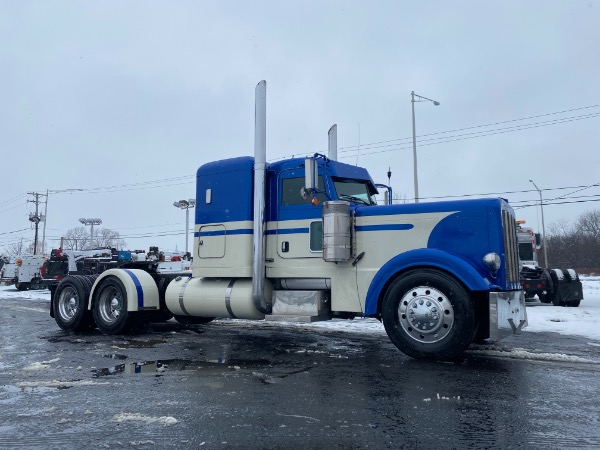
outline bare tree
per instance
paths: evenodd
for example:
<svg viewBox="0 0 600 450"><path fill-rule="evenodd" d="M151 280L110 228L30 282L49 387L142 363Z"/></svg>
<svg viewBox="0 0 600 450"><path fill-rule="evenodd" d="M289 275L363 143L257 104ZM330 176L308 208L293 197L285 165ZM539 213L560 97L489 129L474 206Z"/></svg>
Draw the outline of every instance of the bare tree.
<svg viewBox="0 0 600 450"><path fill-rule="evenodd" d="M14 243L4 248L7 255L11 256L15 256L22 255L27 245L21 240L20 242ZM33 246L33 243L29 244Z"/></svg>
<svg viewBox="0 0 600 450"><path fill-rule="evenodd" d="M82 250L86 248L90 240L90 236L86 228L82 226L70 229L65 233L63 244L64 248L70 250Z"/></svg>
<svg viewBox="0 0 600 450"><path fill-rule="evenodd" d="M74 250L82 250L96 248L113 248L122 249L126 244L117 231L107 228L105 228L94 230L94 238L92 241L90 233L86 227L76 227L67 231L65 235L63 244L65 249Z"/></svg>
<svg viewBox="0 0 600 450"><path fill-rule="evenodd" d="M117 231L106 228L102 228L94 232L94 239L93 241L94 247L103 247L121 249L125 246L125 241L121 239L119 234Z"/></svg>
<svg viewBox="0 0 600 450"><path fill-rule="evenodd" d="M588 211L580 215L577 221L576 226L578 232L587 236L589 236L600 240L600 209Z"/></svg>
<svg viewBox="0 0 600 450"><path fill-rule="evenodd" d="M560 220L550 225L547 239L548 243L548 253L550 261L550 266L556 268L573 268L586 271L597 271L600 267L600 210L594 210L582 213L572 226L567 220Z"/></svg>
<svg viewBox="0 0 600 450"><path fill-rule="evenodd" d="M554 236L560 236L564 237L573 234L574 229L570 222L566 219L560 219L555 222L549 225L548 229L549 231L549 235Z"/></svg>
<svg viewBox="0 0 600 450"><path fill-rule="evenodd" d="M35 252L35 254L40 255L42 255L46 254L47 249L48 245L44 243L44 248L42 248L42 242L38 242L37 248ZM35 244L36 243L32 242L26 247L26 253L29 254L34 254L34 248Z"/></svg>

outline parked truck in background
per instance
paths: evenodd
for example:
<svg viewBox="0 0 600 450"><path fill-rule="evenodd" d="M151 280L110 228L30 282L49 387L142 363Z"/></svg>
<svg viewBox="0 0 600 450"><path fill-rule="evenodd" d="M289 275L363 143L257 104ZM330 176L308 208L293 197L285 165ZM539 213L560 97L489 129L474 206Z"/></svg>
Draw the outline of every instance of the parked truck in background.
<svg viewBox="0 0 600 450"><path fill-rule="evenodd" d="M44 264L47 259L47 257L43 255L22 255L16 258L15 286L18 290L22 290L46 288L47 284L43 280L45 275L44 270Z"/></svg>
<svg viewBox="0 0 600 450"><path fill-rule="evenodd" d="M517 235L521 267L520 272L520 282L525 292L526 299L533 299L536 295L541 303L551 303L557 306L569 306L578 307L583 299L583 293L582 284L577 273L574 269L554 269L544 268L539 265L539 254L542 244L539 233L535 233L532 228L524 226L525 221L517 220Z"/></svg>
<svg viewBox="0 0 600 450"><path fill-rule="evenodd" d="M337 161L337 127L330 129L330 154L308 157L266 163L266 82L256 86L255 155L205 163L197 171L194 245L192 273L161 274L154 270L121 268L108 270L97 276L65 277L51 296L51 314L62 329L75 331L96 327L105 334L124 333L142 323L148 316L166 311L182 323L207 323L216 318L299 321L309 321L371 317L381 320L391 341L404 353L414 358L448 360L459 356L473 341L495 341L526 326L525 299L519 283L519 266L514 212L506 200L500 198L396 205L377 205L373 197L379 192L366 169Z"/></svg>
<svg viewBox="0 0 600 450"><path fill-rule="evenodd" d="M0 285L11 285L15 283L17 265L16 264L16 257L12 256L13 257L3 257L2 262L2 266L0 269Z"/></svg>

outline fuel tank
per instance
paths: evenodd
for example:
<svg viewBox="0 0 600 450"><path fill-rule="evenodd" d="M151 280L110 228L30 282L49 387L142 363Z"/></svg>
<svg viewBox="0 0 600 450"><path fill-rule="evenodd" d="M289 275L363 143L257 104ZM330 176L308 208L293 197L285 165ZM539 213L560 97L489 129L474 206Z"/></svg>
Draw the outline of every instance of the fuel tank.
<svg viewBox="0 0 600 450"><path fill-rule="evenodd" d="M253 302L252 293L252 280L248 278L226 279L179 277L172 281L168 286L165 297L167 308L175 315L207 317L226 317L242 319L264 319L264 314L257 310ZM271 298L273 289L269 281L265 279L264 293L265 298Z"/></svg>

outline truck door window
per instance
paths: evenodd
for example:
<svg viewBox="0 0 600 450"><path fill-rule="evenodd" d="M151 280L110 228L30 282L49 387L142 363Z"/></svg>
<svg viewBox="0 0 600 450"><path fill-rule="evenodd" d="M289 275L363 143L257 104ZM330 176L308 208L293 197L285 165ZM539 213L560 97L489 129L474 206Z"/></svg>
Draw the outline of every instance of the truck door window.
<svg viewBox="0 0 600 450"><path fill-rule="evenodd" d="M319 221L314 221L310 223L310 252L321 252L323 249L323 224L322 220L317 220Z"/></svg>
<svg viewBox="0 0 600 450"><path fill-rule="evenodd" d="M304 200L300 193L305 181L304 177L300 178L284 178L282 181L282 206L310 204L311 198ZM323 191L323 183L322 176L318 176L318 189ZM325 194L320 193L316 195L320 203L325 202Z"/></svg>

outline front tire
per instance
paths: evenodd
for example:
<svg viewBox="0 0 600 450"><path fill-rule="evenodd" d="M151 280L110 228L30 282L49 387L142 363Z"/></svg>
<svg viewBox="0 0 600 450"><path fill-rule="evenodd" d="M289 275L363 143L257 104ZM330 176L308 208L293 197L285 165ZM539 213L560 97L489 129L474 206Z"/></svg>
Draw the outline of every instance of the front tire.
<svg viewBox="0 0 600 450"><path fill-rule="evenodd" d="M137 317L135 312L128 311L128 307L127 292L122 282L116 276L109 276L102 280L96 288L93 295L93 317L99 330L104 334L111 335L129 332L137 323Z"/></svg>
<svg viewBox="0 0 600 450"><path fill-rule="evenodd" d="M473 341L476 329L476 322L473 304L465 288L449 275L434 269L420 269L411 271L399 277L391 283L384 295L381 312L384 326L388 335L397 348L412 358L419 359L452 360L461 354Z"/></svg>

